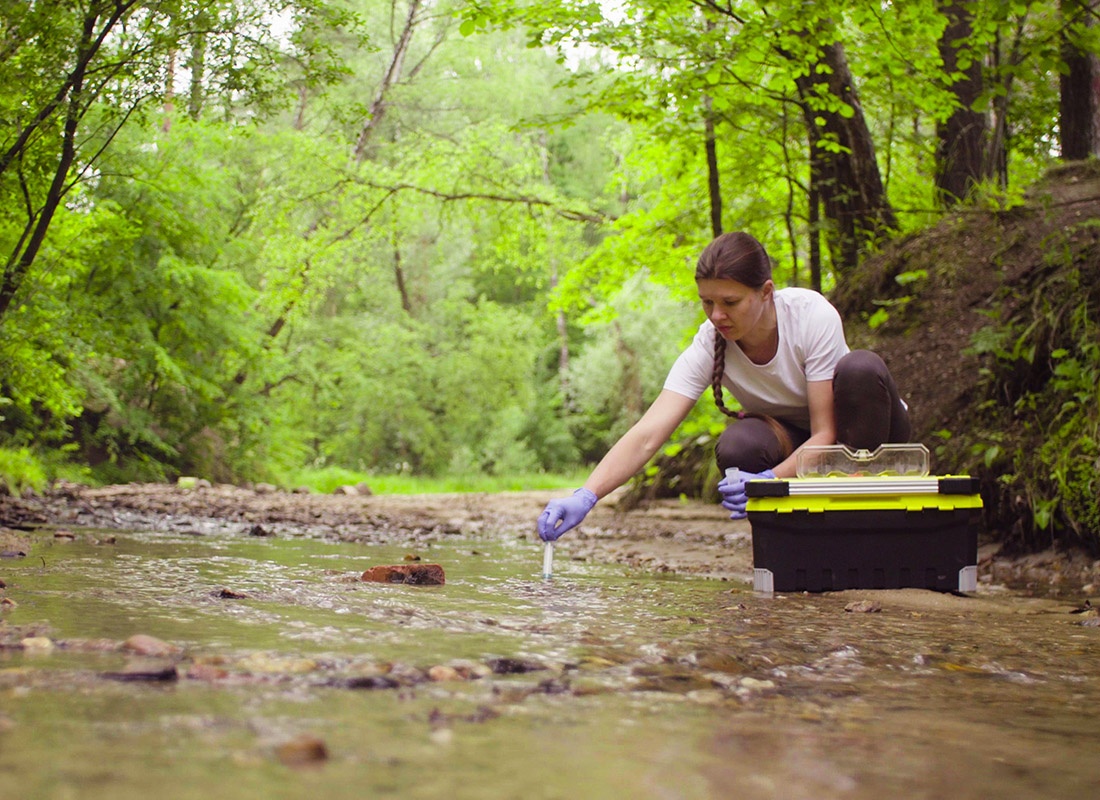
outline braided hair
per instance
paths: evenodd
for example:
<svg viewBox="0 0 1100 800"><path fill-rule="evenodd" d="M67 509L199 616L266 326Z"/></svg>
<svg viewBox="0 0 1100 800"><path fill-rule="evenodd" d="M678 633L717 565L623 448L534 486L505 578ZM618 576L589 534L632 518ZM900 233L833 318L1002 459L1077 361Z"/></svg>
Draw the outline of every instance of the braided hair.
<svg viewBox="0 0 1100 800"><path fill-rule="evenodd" d="M731 232L722 234L713 240L703 251L698 260L695 272L695 280L714 279L732 280L754 289L761 288L772 276L770 259L764 247L756 238L745 232ZM789 455L793 448L789 434L779 421L767 415L730 410L725 403L722 382L724 374L727 340L722 336L716 334L714 344L714 356L711 380L712 393L716 407L726 416L739 418L754 417L762 419L771 426L785 454Z"/></svg>

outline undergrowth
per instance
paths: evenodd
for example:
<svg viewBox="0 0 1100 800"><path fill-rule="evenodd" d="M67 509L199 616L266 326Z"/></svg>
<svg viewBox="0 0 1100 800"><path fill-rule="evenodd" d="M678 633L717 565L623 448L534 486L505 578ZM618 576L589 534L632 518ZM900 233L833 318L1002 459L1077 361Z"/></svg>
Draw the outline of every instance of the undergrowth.
<svg viewBox="0 0 1100 800"><path fill-rule="evenodd" d="M984 358L983 387L987 400L976 408L970 432L953 443L956 457L974 474L980 474L992 500L987 511L990 525L1009 532L1008 543L1026 550L1061 542L1079 545L1100 554L1100 222L1089 221L1051 236L1045 247L1046 263L1034 272L1025 286L1003 287L1002 313L974 337L971 349Z"/></svg>

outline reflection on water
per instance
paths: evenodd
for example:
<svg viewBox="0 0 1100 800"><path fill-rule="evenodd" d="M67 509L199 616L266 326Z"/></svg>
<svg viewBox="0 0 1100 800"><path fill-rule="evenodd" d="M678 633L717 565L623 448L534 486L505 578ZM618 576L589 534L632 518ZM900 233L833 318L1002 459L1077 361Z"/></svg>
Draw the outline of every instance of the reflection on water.
<svg viewBox="0 0 1100 800"><path fill-rule="evenodd" d="M114 545L97 544L91 534L63 543L41 533L27 559L0 563L8 599L0 625L0 795L6 798L297 797L307 792L328 797L497 798L872 798L1099 797L1100 779L1100 628L1077 624L1092 617L1070 606L992 593L967 598L916 591L768 596L710 581L652 575L569 561L562 546L552 582L541 579L541 551L534 542L463 540L428 546L414 555L444 565L449 580L443 588L376 585L355 580L370 565L404 562L409 549L225 534L199 535L116 534ZM107 680L133 667L117 644L138 633L178 646L174 681ZM277 758L279 745L304 735L322 743L327 757L311 768L288 767Z"/></svg>

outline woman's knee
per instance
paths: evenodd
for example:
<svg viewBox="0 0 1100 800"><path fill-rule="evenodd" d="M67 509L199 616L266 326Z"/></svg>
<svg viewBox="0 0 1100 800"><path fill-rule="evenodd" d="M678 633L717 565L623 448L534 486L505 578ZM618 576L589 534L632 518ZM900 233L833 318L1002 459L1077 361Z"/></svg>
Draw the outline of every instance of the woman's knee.
<svg viewBox="0 0 1100 800"><path fill-rule="evenodd" d="M718 467L721 471L731 467L737 467L748 472L759 472L773 467L789 455L792 449L803 443L809 434L763 417L748 417L731 422L720 436L715 448L715 454Z"/></svg>
<svg viewBox="0 0 1100 800"><path fill-rule="evenodd" d="M853 350L841 358L835 370L834 381L863 384L867 381L885 382L889 375L889 371L883 359L877 354L869 350Z"/></svg>

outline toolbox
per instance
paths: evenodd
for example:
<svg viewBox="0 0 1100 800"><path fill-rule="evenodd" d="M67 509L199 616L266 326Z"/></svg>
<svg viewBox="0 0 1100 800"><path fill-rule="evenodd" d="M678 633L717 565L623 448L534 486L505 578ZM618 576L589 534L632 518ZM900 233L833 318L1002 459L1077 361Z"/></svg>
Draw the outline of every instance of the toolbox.
<svg viewBox="0 0 1100 800"><path fill-rule="evenodd" d="M768 592L911 588L966 592L977 588L977 538L982 505L977 479L966 476L929 476L927 449L918 445L885 445L874 452L848 450L842 446L808 447L799 452L797 479L751 480L746 486L748 518L752 528L754 590Z"/></svg>

